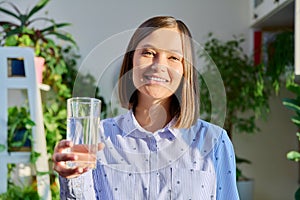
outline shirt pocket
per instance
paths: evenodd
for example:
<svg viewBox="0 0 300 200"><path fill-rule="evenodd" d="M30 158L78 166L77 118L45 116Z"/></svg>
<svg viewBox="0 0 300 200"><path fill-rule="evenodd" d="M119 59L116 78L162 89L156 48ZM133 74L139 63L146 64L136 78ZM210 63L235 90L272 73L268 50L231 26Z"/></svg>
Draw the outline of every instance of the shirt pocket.
<svg viewBox="0 0 300 200"><path fill-rule="evenodd" d="M172 169L171 176L171 192L172 200L176 199L177 200L185 199L186 200L212 200L216 199L216 177L214 172L208 170L206 171L191 169Z"/></svg>
<svg viewBox="0 0 300 200"><path fill-rule="evenodd" d="M113 200L135 199L134 198L134 177L131 171L131 165L121 164L110 164L108 165L100 165L97 175L97 179L99 179L95 182L100 183L98 192L97 193L98 199Z"/></svg>

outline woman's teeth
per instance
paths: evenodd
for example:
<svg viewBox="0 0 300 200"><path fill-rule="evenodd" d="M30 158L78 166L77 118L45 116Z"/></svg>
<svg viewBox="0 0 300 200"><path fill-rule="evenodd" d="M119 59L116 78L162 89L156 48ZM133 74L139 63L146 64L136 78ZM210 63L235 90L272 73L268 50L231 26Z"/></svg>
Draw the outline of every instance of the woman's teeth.
<svg viewBox="0 0 300 200"><path fill-rule="evenodd" d="M148 80L150 80L158 82L168 82L168 80L162 78L150 76L148 76L144 77Z"/></svg>

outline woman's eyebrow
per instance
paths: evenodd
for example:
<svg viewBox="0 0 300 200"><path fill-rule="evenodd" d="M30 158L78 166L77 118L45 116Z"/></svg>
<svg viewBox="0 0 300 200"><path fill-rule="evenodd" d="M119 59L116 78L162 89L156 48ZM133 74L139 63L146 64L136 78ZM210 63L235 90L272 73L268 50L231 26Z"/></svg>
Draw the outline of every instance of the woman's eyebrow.
<svg viewBox="0 0 300 200"><path fill-rule="evenodd" d="M157 49L154 45L149 44L145 44L141 46L142 47L138 49L148 48Z"/></svg>
<svg viewBox="0 0 300 200"><path fill-rule="evenodd" d="M139 49L150 48L156 50L158 49L161 50L169 52L172 52L177 54L182 55L182 51L181 50L173 49L164 49L158 48L151 44L145 44L141 46L142 47L137 49Z"/></svg>

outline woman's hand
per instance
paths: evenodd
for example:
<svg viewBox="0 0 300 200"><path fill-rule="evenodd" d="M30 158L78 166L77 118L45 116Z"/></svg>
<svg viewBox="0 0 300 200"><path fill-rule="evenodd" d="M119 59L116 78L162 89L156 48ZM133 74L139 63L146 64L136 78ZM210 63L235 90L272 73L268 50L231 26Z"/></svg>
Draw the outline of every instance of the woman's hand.
<svg viewBox="0 0 300 200"><path fill-rule="evenodd" d="M53 169L61 176L67 178L74 178L82 174L87 171L88 171L88 168L81 168L79 167L69 168L66 164L67 161L74 161L78 160L78 156L74 154L70 153L64 153L64 150L68 149L66 148L71 148L73 147L73 143L70 141L66 140L62 140L56 145L52 159L53 159L54 165ZM104 148L104 144L100 143L98 146L98 150L102 150Z"/></svg>

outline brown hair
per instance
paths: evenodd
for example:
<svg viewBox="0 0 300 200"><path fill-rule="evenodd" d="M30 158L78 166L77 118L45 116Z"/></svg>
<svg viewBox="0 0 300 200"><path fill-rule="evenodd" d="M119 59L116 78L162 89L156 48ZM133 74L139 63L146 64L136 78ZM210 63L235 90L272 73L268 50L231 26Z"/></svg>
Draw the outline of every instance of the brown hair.
<svg viewBox="0 0 300 200"><path fill-rule="evenodd" d="M122 106L134 110L137 104L137 91L133 83L131 76L132 75L133 59L134 52L139 42L156 30L162 28L176 28L179 30L181 37L183 53L183 79L175 94L172 95L170 111L171 116L177 118L177 120L174 127L179 128L187 128L194 124L194 123L198 117L199 111L199 93L197 75L194 65L194 51L191 34L186 25L181 21L169 16L157 16L149 19L140 25L133 35L128 45L123 61L119 77L119 97Z"/></svg>

